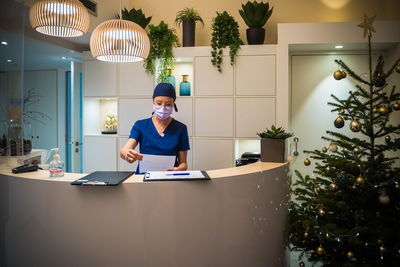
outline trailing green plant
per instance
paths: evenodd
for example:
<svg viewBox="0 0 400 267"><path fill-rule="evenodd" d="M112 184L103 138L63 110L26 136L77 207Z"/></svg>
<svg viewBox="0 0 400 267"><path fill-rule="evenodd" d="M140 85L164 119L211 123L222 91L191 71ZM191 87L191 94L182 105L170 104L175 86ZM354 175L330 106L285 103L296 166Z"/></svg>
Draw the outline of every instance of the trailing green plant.
<svg viewBox="0 0 400 267"><path fill-rule="evenodd" d="M243 43L243 42L240 38L238 27L239 28L238 24L233 17L225 11L222 13L216 12L217 16L213 19L212 26L212 31L213 29L211 44L212 49L211 54L212 56L211 63L218 68L218 71L221 72L222 54L222 49L228 46L230 50L229 52L231 65L233 65L238 50Z"/></svg>
<svg viewBox="0 0 400 267"><path fill-rule="evenodd" d="M177 13L176 17L175 22L178 26L184 21L188 21L189 20L194 22L198 21L202 23L203 27L204 25L204 23L198 12L198 11L193 8L185 8Z"/></svg>
<svg viewBox="0 0 400 267"><path fill-rule="evenodd" d="M269 8L269 4L268 2L264 3L265 2L257 3L256 1L252 2L248 1L244 6L242 3L242 9L238 9L241 16L245 22L248 27L253 28L262 28L266 23L270 17L273 11L273 6L270 10Z"/></svg>
<svg viewBox="0 0 400 267"><path fill-rule="evenodd" d="M158 26L151 24L150 23L149 27L150 51L148 56L144 62L144 66L147 73L154 75L156 68L156 60L159 60L157 68L157 82L166 82L167 70L169 68L173 69L174 58L172 49L174 45L177 46L179 45L179 41L174 29L170 29L167 24L162 20Z"/></svg>
<svg viewBox="0 0 400 267"><path fill-rule="evenodd" d="M295 134L286 132L283 127L276 128L275 124L274 126L273 124L270 129L267 128L266 130L260 133L257 133L258 136L262 138L281 139L285 139L293 136Z"/></svg>
<svg viewBox="0 0 400 267"><path fill-rule="evenodd" d="M122 19L127 20L134 22L140 26L144 29L145 29L150 22L152 18L150 15L150 17L146 17L144 13L143 13L141 9L135 10L137 9L133 8L129 11L125 8L122 10L121 11ZM120 16L118 13L117 18L121 17Z"/></svg>

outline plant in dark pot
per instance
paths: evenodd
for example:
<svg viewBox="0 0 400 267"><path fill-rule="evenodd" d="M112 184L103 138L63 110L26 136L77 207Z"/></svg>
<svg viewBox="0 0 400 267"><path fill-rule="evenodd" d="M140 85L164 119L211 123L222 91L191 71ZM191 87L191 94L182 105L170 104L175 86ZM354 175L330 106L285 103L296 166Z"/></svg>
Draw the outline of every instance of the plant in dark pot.
<svg viewBox="0 0 400 267"><path fill-rule="evenodd" d="M285 162L287 158L286 147L287 146L286 139L293 136L293 133L289 133L284 130L283 127L276 128L276 126L272 124L271 129L267 129L263 132L257 134L261 139L261 162Z"/></svg>
<svg viewBox="0 0 400 267"><path fill-rule="evenodd" d="M128 11L125 7L123 10L121 10L122 19L131 21L137 24L143 28L144 30L150 22L152 18L150 15L150 17L146 17L144 13L143 13L141 9L135 10L137 9L132 8L132 9ZM117 18L119 18L119 14L118 13Z"/></svg>
<svg viewBox="0 0 400 267"><path fill-rule="evenodd" d="M204 27L204 23L198 12L195 9L191 8L185 8L177 13L176 17L175 22L178 26L182 23L182 32L183 36L182 37L183 47L186 47L195 46L195 29L196 21L197 21L201 22Z"/></svg>
<svg viewBox="0 0 400 267"><path fill-rule="evenodd" d="M249 45L260 44L264 44L265 34L265 30L263 27L266 23L270 17L273 11L273 7L269 10L269 2L263 3L265 2L257 3L256 1L252 2L248 1L244 6L242 3L242 9L238 10L241 16L249 28L246 30L246 34L247 40Z"/></svg>

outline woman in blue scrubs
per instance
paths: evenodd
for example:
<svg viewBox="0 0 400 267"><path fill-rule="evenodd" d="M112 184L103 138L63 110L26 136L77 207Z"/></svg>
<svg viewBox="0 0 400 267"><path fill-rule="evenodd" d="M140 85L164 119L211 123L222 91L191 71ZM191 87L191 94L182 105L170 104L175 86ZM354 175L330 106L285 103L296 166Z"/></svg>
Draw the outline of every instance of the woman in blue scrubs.
<svg viewBox="0 0 400 267"><path fill-rule="evenodd" d="M136 121L131 130L129 138L124 146L120 151L121 158L131 163L142 160L143 156L142 154L161 155L176 156L176 162L173 171L187 170L187 152L190 148L187 129L186 125L172 118L173 109L178 110L175 104L176 96L174 87L168 83L161 83L156 86L153 95L153 116L146 119ZM134 150L139 143L140 153ZM139 166L135 172L139 173Z"/></svg>

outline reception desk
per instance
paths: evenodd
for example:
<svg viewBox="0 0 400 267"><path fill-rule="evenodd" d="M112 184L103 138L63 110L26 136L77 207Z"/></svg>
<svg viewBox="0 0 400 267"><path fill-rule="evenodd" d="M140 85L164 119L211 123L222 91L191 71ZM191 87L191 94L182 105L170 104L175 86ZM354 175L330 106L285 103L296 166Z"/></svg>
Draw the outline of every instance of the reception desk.
<svg viewBox="0 0 400 267"><path fill-rule="evenodd" d="M234 168L207 171L212 180L201 181L143 182L143 175L134 175L118 186L71 186L70 182L85 175L67 173L63 178L48 178L48 171L42 171L13 175L9 168L0 171L0 266L186 266L285 266L285 227L290 179L289 163L258 163Z"/></svg>

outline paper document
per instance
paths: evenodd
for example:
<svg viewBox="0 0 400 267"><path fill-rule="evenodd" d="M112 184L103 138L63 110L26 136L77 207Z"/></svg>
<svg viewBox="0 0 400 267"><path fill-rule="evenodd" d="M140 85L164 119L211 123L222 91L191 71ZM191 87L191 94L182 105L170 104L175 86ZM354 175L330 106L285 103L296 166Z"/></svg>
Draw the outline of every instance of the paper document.
<svg viewBox="0 0 400 267"><path fill-rule="evenodd" d="M144 181L149 181L156 180L154 181L167 180L192 180L205 179L209 179L208 175L204 172L200 171L150 171L145 174Z"/></svg>
<svg viewBox="0 0 400 267"><path fill-rule="evenodd" d="M166 171L171 169L174 167L176 156L153 155L147 154L143 154L143 157L141 161L139 161L139 171L140 173L144 173L150 171Z"/></svg>

